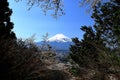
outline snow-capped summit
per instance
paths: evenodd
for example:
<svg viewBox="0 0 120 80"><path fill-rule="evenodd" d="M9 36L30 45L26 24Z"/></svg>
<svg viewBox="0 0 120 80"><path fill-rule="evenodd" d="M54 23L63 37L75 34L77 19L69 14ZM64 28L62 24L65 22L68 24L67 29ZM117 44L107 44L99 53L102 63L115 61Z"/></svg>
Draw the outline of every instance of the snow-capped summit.
<svg viewBox="0 0 120 80"><path fill-rule="evenodd" d="M72 40L68 37L63 34L56 34L56 35L48 39L49 42L71 42Z"/></svg>
<svg viewBox="0 0 120 80"><path fill-rule="evenodd" d="M52 37L47 40L49 45L53 47L52 48L56 50L57 51L69 51L70 44L71 46L73 43L71 39L63 34L56 34L56 35ZM37 42L37 45L42 45L43 42L41 41L42 42Z"/></svg>

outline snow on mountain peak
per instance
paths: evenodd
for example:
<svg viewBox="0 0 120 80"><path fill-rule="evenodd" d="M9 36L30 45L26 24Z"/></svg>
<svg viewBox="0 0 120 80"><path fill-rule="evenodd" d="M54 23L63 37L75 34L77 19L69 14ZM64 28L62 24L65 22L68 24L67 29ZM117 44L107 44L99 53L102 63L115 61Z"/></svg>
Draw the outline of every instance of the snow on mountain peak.
<svg viewBox="0 0 120 80"><path fill-rule="evenodd" d="M48 39L49 42L55 42L53 41L60 42L71 42L72 40L68 37L63 34L56 34L56 35Z"/></svg>

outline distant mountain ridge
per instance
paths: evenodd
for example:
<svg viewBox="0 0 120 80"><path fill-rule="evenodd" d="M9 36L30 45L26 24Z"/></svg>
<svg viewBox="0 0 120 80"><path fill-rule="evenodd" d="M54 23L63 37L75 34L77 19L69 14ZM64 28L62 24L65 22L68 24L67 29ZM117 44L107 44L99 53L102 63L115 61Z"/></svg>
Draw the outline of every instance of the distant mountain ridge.
<svg viewBox="0 0 120 80"><path fill-rule="evenodd" d="M68 37L63 34L56 34L56 35L48 39L48 43L51 47L52 45L52 49L53 48L56 50L67 50L65 51L69 50L70 45L74 44L73 43L71 39L71 38ZM42 44L42 40L41 42L37 42L38 45L41 45Z"/></svg>

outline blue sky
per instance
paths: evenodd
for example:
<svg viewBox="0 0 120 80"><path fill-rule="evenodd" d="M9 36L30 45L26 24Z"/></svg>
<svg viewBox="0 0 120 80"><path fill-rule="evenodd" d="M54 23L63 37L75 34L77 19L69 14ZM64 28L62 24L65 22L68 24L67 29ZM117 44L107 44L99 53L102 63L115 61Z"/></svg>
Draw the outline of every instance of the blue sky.
<svg viewBox="0 0 120 80"><path fill-rule="evenodd" d="M66 14L62 16L57 19L54 18L50 16L49 11L46 16L44 14L39 7L35 6L29 11L28 10L27 11L28 7L25 1L25 0L18 3L17 3L13 0L9 0L10 4L10 8L12 8L13 12L11 19L12 19L12 22L14 22L14 29L13 29L16 34L18 38L27 38L33 35L34 34L36 34L36 41L41 41L42 35L44 35L48 32L50 36L48 37L51 37L57 34L61 33L71 38L76 37L80 38L81 39L83 35L83 33L80 29L81 26L88 25L88 26L93 24L94 23L90 16L90 13L87 13L88 6L79 7L77 0L69 0L69 2L68 2L65 0L67 2L64 2L64 9Z"/></svg>

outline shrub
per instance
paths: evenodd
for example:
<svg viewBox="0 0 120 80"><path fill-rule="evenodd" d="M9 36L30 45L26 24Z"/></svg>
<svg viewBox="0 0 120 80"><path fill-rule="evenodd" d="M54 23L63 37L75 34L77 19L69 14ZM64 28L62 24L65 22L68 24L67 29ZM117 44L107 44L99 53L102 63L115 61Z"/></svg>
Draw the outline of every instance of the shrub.
<svg viewBox="0 0 120 80"><path fill-rule="evenodd" d="M1 45L3 46L0 46L0 80L27 80L28 77L33 76L34 76L35 73L39 72L41 66L42 68L43 64L40 59L40 55L38 51L37 53L34 49L38 50L36 49L38 48L33 48L33 46L27 45L26 45L24 41L20 40L19 41L3 40L5 41L1 41L0 44Z"/></svg>

